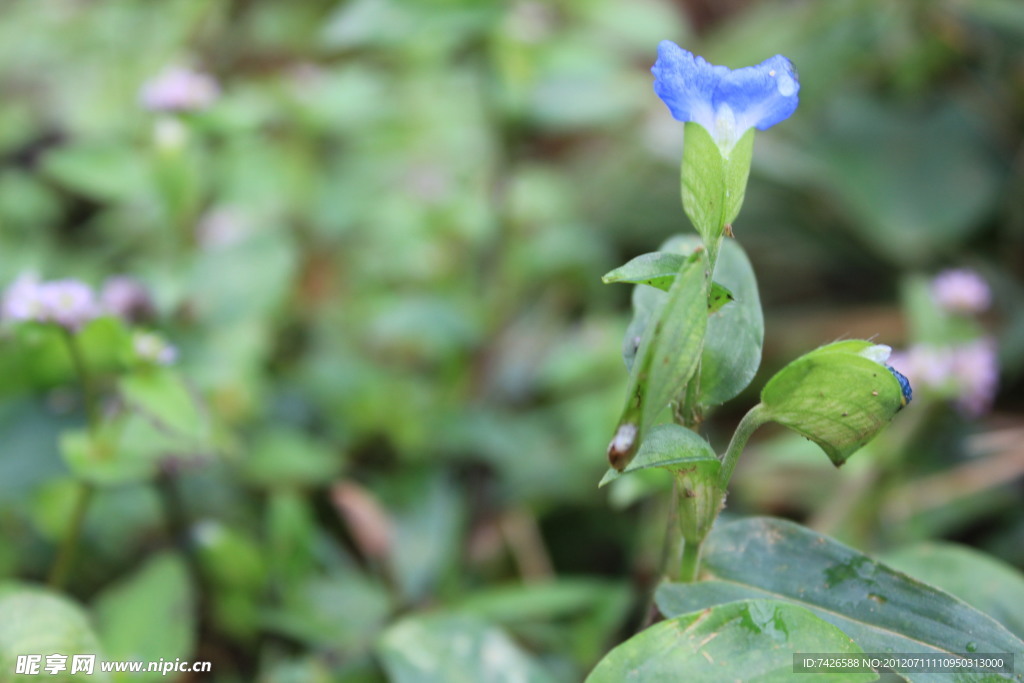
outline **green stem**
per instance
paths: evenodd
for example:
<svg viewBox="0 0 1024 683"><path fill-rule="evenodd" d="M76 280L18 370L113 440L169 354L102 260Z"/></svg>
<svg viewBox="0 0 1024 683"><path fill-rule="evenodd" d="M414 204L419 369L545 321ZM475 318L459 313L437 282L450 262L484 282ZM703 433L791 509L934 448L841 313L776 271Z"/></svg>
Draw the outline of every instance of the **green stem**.
<svg viewBox="0 0 1024 683"><path fill-rule="evenodd" d="M49 586L57 590L62 589L72 568L77 551L78 541L81 535L87 510L94 492L94 487L86 482L79 482L76 501L69 528L62 541L55 561L48 579Z"/></svg>
<svg viewBox="0 0 1024 683"><path fill-rule="evenodd" d="M62 589L73 566L89 505L96 488L89 482L79 481L76 499L69 526L61 542L56 559L50 573L48 584L55 589ZM86 413L90 434L95 436L99 428L99 413L97 396L83 353L73 332L62 327L62 335L66 344L80 384L84 409Z"/></svg>
<svg viewBox="0 0 1024 683"><path fill-rule="evenodd" d="M700 558L703 542L696 543L690 542L684 542L679 574L679 581L685 583L690 583L696 581L699 570L700 562Z"/></svg>
<svg viewBox="0 0 1024 683"><path fill-rule="evenodd" d="M722 461L719 480L719 486L724 492L728 485L739 458L749 439L755 430L766 422L770 420L766 409L761 403L751 409L741 420L729 444Z"/></svg>
<svg viewBox="0 0 1024 683"><path fill-rule="evenodd" d="M80 383L83 404L86 414L90 431L94 436L99 426L99 411L98 402L93 381L80 346L74 333L62 327L63 337Z"/></svg>

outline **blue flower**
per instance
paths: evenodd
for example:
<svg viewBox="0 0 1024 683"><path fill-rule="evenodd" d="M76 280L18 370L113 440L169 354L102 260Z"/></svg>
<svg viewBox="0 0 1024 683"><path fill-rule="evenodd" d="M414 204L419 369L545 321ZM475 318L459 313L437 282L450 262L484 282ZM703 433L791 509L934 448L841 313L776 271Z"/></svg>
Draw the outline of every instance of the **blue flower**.
<svg viewBox="0 0 1024 683"><path fill-rule="evenodd" d="M765 130L791 116L798 105L799 79L793 64L783 55L776 55L758 65L732 70L723 66L714 65L669 41L659 43L657 60L651 70L655 77L654 90L669 108L674 118L684 122L694 122L707 129L725 155L745 133L750 127Z"/></svg>

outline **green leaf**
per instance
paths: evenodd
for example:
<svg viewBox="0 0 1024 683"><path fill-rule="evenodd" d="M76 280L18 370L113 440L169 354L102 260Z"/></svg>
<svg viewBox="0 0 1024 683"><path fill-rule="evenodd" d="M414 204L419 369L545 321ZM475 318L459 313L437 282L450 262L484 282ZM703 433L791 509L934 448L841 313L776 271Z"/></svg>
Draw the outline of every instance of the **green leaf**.
<svg viewBox="0 0 1024 683"><path fill-rule="evenodd" d="M928 542L886 553L881 557L888 565L950 593L997 620L1020 638L1024 639L1024 617L1019 606L1024 605L1024 575L1012 566L993 557L968 547L950 543Z"/></svg>
<svg viewBox="0 0 1024 683"><path fill-rule="evenodd" d="M661 681L680 680L715 683L722 681L793 681L793 652L825 652L837 654L858 654L863 651L844 633L806 609L783 601L758 599L729 603L675 617L650 627L614 649L601 661L587 679L587 683L618 683L622 681ZM877 679L874 674L846 674L824 675L815 679L839 682L869 681Z"/></svg>
<svg viewBox="0 0 1024 683"><path fill-rule="evenodd" d="M170 368L154 367L145 367L121 379L120 388L127 403L152 419L160 426L174 432L189 436L198 441L205 441L209 435L209 427L206 414L180 374Z"/></svg>
<svg viewBox="0 0 1024 683"><path fill-rule="evenodd" d="M755 273L743 249L736 240L726 240L722 246L715 272L710 299L714 299L720 288L731 294L732 304L717 308L709 302L709 317L701 359L700 402L705 407L718 405L738 395L754 378L760 365L764 335L764 322ZM691 253L699 244L698 238L687 236L676 236L665 242L660 249L667 252Z"/></svg>
<svg viewBox="0 0 1024 683"><path fill-rule="evenodd" d="M688 258L680 253L669 253L665 251L658 251L641 255L631 260L622 266L611 271L602 277L603 283L624 283L645 284L665 291L669 290L677 275Z"/></svg>
<svg viewBox="0 0 1024 683"><path fill-rule="evenodd" d="M247 480L266 488L307 487L331 482L337 477L341 468L341 461L328 445L319 442L303 432L280 427L266 430L255 439L251 455L243 464L243 473Z"/></svg>
<svg viewBox="0 0 1024 683"><path fill-rule="evenodd" d="M803 606L849 635L866 652L923 653L949 654L971 652L991 652L1024 654L1024 643L996 621L954 597L903 574L855 550L791 522L767 518L750 518L715 527L704 546L703 581L691 584L663 584L655 595L659 610L669 618L722 604L754 598L772 598ZM954 681L955 675L901 673L910 680Z"/></svg>
<svg viewBox="0 0 1024 683"><path fill-rule="evenodd" d="M414 616L401 620L386 631L379 642L378 651L389 678L393 683L476 683L483 680L496 683L509 682L547 682L553 679L502 631L479 618L466 615L448 614L436 614L424 616Z"/></svg>
<svg viewBox="0 0 1024 683"><path fill-rule="evenodd" d="M106 589L98 598L95 604L99 632L110 659L119 660L148 661L186 659L193 653L196 637L195 599L184 561L174 553L166 552L151 559L134 574ZM132 680L160 680L160 673L132 674Z"/></svg>
<svg viewBox="0 0 1024 683"><path fill-rule="evenodd" d="M903 395L899 382L884 365L869 358L875 345L865 340L846 340L821 347L793 361L777 373L763 388L761 399L769 418L795 431L817 443L838 467L886 426L903 406Z"/></svg>
<svg viewBox="0 0 1024 683"><path fill-rule="evenodd" d="M11 683L38 678L49 681L83 681L82 675L70 675L71 654L95 654L103 657L98 640L84 610L63 596L29 584L7 583L0 585L0 646L0 683ZM17 656L28 654L43 654L40 672L36 677L15 675ZM54 653L68 655L67 670L53 676L45 672L45 656ZM110 677L97 666L88 680L109 681Z"/></svg>
<svg viewBox="0 0 1024 683"><path fill-rule="evenodd" d="M627 400L609 451L609 460L616 469L626 466L643 438L644 431L651 425L692 376L698 363L708 316L706 310L708 279L704 258L691 258L685 263L672 285L663 304L646 327L637 352L638 361L633 364L627 391ZM619 440L624 431L631 433L627 439Z"/></svg>
<svg viewBox="0 0 1024 683"><path fill-rule="evenodd" d="M712 282L708 300L708 311L709 315L717 313L727 304L735 300L733 293L727 288L717 282Z"/></svg>
<svg viewBox="0 0 1024 683"><path fill-rule="evenodd" d="M685 124L685 133L681 177L682 200L684 209L708 249L710 262L714 268L725 224L732 222L738 214L743 201L753 153L754 128L750 129L725 156L706 129L701 125L692 122Z"/></svg>
<svg viewBox="0 0 1024 683"><path fill-rule="evenodd" d="M675 424L663 424L652 429L645 437L635 457L621 472L610 467L598 485L602 487L626 474L639 470L654 468L663 468L671 471L688 468L694 465L713 470L716 475L721 464L707 441L691 430Z"/></svg>
<svg viewBox="0 0 1024 683"><path fill-rule="evenodd" d="M631 373L645 330L650 322L659 311L667 295L663 292L651 286L638 285L633 288L632 299L633 317L626 331L623 341L623 356L627 369Z"/></svg>

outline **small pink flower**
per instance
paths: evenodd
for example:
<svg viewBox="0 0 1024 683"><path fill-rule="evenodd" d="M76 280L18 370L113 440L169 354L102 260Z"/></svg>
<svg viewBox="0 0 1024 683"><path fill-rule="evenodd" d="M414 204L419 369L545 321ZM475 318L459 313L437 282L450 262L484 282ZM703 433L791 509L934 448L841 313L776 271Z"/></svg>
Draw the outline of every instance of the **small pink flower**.
<svg viewBox="0 0 1024 683"><path fill-rule="evenodd" d="M87 323L100 315L100 309L91 288L83 282L72 279L65 279L45 283L39 287L43 308L43 321L56 323L72 331L77 331Z"/></svg>
<svg viewBox="0 0 1024 683"><path fill-rule="evenodd" d="M196 111L209 108L221 93L218 84L212 76L181 67L173 67L167 69L144 85L140 93L140 102L147 110L161 112L173 112Z"/></svg>
<svg viewBox="0 0 1024 683"><path fill-rule="evenodd" d="M965 415L975 417L982 415L991 409L998 385L999 371L996 345L992 339L985 338L957 348L953 352L953 372L959 386L959 394L956 400L957 407Z"/></svg>
<svg viewBox="0 0 1024 683"><path fill-rule="evenodd" d="M941 308L954 313L978 313L987 309L991 302L991 291L984 279L977 272L967 269L954 269L944 271L935 277L931 284L932 294L935 301Z"/></svg>
<svg viewBox="0 0 1024 683"><path fill-rule="evenodd" d="M16 321L43 320L45 308L43 298L41 294L42 286L38 277L33 273L23 273L4 291L3 302L3 315L5 319Z"/></svg>
<svg viewBox="0 0 1024 683"><path fill-rule="evenodd" d="M130 322L137 322L148 317L153 314L153 304L148 290L142 282L130 276L118 275L106 279L100 293L100 298L103 310L107 313L121 318Z"/></svg>

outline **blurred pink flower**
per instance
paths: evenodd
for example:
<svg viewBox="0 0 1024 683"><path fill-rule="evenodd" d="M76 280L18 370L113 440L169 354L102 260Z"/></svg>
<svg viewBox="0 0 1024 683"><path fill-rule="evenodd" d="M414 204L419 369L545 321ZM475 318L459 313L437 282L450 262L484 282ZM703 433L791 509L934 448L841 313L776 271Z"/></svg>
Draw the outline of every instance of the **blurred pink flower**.
<svg viewBox="0 0 1024 683"><path fill-rule="evenodd" d="M992 406L998 384L998 362L996 345L992 339L984 338L956 348L953 353L953 372L959 387L956 405L963 414L975 417L988 412Z"/></svg>
<svg viewBox="0 0 1024 683"><path fill-rule="evenodd" d="M106 278L100 293L100 301L105 312L131 322L137 322L151 316L153 312L153 304L148 290L142 282L130 276L120 275Z"/></svg>
<svg viewBox="0 0 1024 683"><path fill-rule="evenodd" d="M182 67L171 67L144 84L140 93L140 102L147 109L151 111L173 112L196 111L208 108L216 100L220 93L220 89L216 81L212 76Z"/></svg>
<svg viewBox="0 0 1024 683"><path fill-rule="evenodd" d="M894 352L889 360L889 364L908 377L911 383L929 393L951 399L962 414L969 417L977 417L991 410L998 384L998 362L995 343L988 337L957 346L943 347L916 345L903 352Z"/></svg>
<svg viewBox="0 0 1024 683"><path fill-rule="evenodd" d="M22 274L4 291L3 304L3 312L6 319L17 321L30 321L55 323L71 331L76 331L101 313L91 288L81 281L70 279L42 282L33 274Z"/></svg>
<svg viewBox="0 0 1024 683"><path fill-rule="evenodd" d="M23 273L5 290L3 298L3 318L15 321L26 321L31 320L42 321L45 313L44 302L41 292L42 286L38 277L33 273Z"/></svg>
<svg viewBox="0 0 1024 683"><path fill-rule="evenodd" d="M951 269L939 273L932 281L932 295L936 303L945 310L956 313L976 313L986 310L991 302L991 291L984 279L977 272L967 269Z"/></svg>
<svg viewBox="0 0 1024 683"><path fill-rule="evenodd" d="M56 323L72 331L76 331L101 314L91 287L78 280L72 279L65 279L45 283L40 286L38 295L42 298L44 321Z"/></svg>

